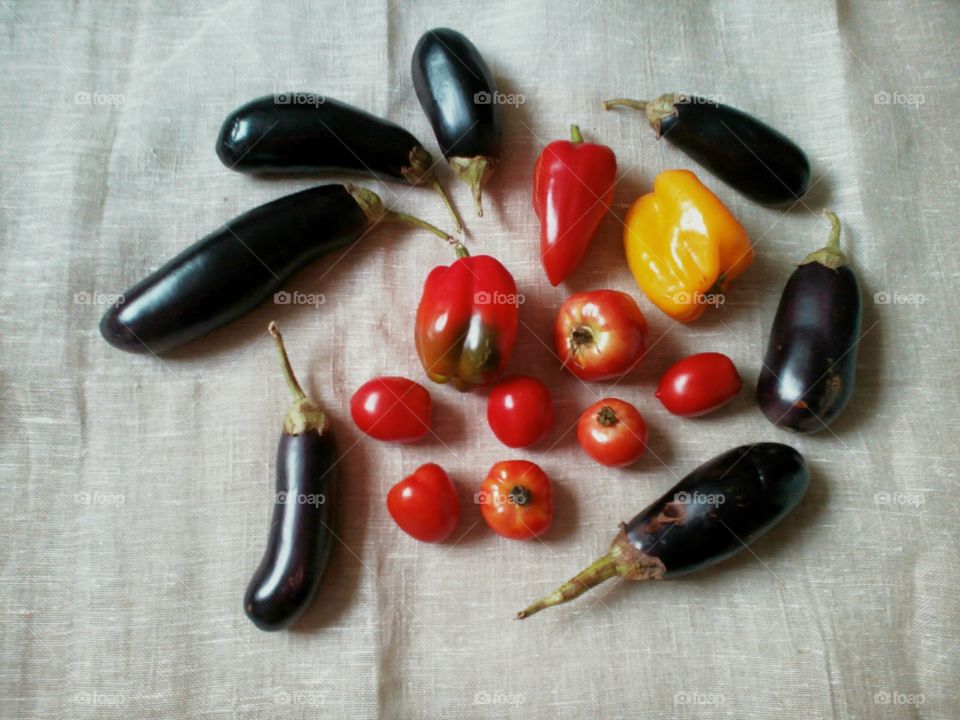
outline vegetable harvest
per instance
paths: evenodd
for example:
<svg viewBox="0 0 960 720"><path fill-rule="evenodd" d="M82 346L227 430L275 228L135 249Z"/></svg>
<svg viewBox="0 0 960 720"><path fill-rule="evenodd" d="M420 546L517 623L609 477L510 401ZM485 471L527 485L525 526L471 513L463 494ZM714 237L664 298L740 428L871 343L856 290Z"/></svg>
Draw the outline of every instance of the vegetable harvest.
<svg viewBox="0 0 960 720"><path fill-rule="evenodd" d="M701 465L627 523L623 523L608 552L549 595L525 608L516 618L523 619L546 608L570 601L608 579L617 576L636 581L674 578L717 563L737 553L778 522L800 502L809 485L809 472L803 457L791 447L776 443L760 443L734 448Z"/></svg>
<svg viewBox="0 0 960 720"><path fill-rule="evenodd" d="M277 323L271 321L269 328L280 356L284 375L294 399L287 413L277 455L276 495L268 542L263 558L249 584L244 597L244 608L248 617L260 630L275 631L291 625L309 606L324 574L334 538L333 527L338 485L337 448L325 413L305 395L292 370Z"/></svg>

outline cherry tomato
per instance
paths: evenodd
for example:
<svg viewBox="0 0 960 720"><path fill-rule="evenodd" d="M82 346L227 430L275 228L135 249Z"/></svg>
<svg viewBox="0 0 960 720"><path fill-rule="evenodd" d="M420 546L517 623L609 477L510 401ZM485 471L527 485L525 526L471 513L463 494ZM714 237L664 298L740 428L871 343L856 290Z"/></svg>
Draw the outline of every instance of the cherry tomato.
<svg viewBox="0 0 960 720"><path fill-rule="evenodd" d="M517 375L505 378L492 389L488 398L487 409L488 422L496 437L504 444L512 448L522 448L531 446L545 439L551 430L553 421L553 409L550 391L544 383L533 377Z"/></svg>
<svg viewBox="0 0 960 720"><path fill-rule="evenodd" d="M742 386L741 379L734 364L730 358L720 353L700 353L683 358L668 369L661 377L656 396L668 411L679 416L690 417L702 415L721 407L738 394Z"/></svg>
<svg viewBox="0 0 960 720"><path fill-rule="evenodd" d="M625 401L613 398L606 398L589 407L581 416L577 425L577 435L579 443L586 453L599 463L611 467L623 467L631 464L641 457L647 447L648 433L647 425L635 407Z"/></svg>
<svg viewBox="0 0 960 720"><path fill-rule="evenodd" d="M556 353L570 371L583 380L595 381L618 377L633 369L644 354L647 336L647 323L637 304L630 295L609 289L572 294L562 305L555 320L554 335Z"/></svg>
<svg viewBox="0 0 960 720"><path fill-rule="evenodd" d="M404 377L376 377L362 386L352 396L350 405L352 418L359 429L370 437L386 441L410 442L420 439L430 431L431 398L426 388Z"/></svg>
<svg viewBox="0 0 960 720"><path fill-rule="evenodd" d="M483 517L489 527L498 534L506 538L524 540L540 535L550 527L553 511L553 494L552 485L547 475L534 463L525 460L500 461L492 467L475 496L475 502L480 504Z"/></svg>
<svg viewBox="0 0 960 720"><path fill-rule="evenodd" d="M403 531L418 540L430 543L441 542L451 534L457 525L460 515L459 501L455 487L444 470L440 466L430 463L421 466L411 475L397 483L389 491L387 497L387 508L392 518Z"/></svg>

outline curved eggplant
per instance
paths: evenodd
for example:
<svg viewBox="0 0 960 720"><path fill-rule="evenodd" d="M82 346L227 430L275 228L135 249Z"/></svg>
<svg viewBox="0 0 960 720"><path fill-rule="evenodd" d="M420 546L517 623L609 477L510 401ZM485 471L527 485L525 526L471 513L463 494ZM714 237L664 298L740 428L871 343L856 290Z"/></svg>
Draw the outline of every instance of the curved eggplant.
<svg viewBox="0 0 960 720"><path fill-rule="evenodd" d="M784 289L772 327L763 366L757 383L757 401L765 416L778 427L802 433L817 432L828 426L842 411L852 395L855 380L857 351L861 329L861 297L857 278L840 249L840 223L836 215L827 211L832 227L828 245L809 255L792 274Z"/></svg>
<svg viewBox="0 0 960 720"><path fill-rule="evenodd" d="M491 72L476 47L462 33L446 28L438 28L426 32L420 39L414 51L412 61L412 78L418 99L431 124L443 154L458 177L471 187L478 215L482 217L481 190L499 165L502 139L502 122L497 90Z"/></svg>
<svg viewBox="0 0 960 720"><path fill-rule="evenodd" d="M681 93L670 93L648 102L621 98L604 101L604 109L625 106L644 111L658 138L662 137L735 189L758 203L769 206L778 206L795 202L809 189L811 177L810 163L803 150L783 134L754 117L735 108L700 97Z"/></svg>
<svg viewBox="0 0 960 720"><path fill-rule="evenodd" d="M311 175L340 171L368 174L381 180L404 181L412 185L430 186L440 195L453 217L458 230L462 228L460 219L433 170L434 162L431 156L411 133L396 124L329 97L299 93L280 93L252 100L231 113L221 126L216 145L217 155L227 168L241 172L260 175L306 174Z"/></svg>
<svg viewBox="0 0 960 720"><path fill-rule="evenodd" d="M307 609L315 594L325 571L333 541L338 479L336 444L324 414L304 393L291 369L280 332L274 321L268 326L280 354L285 377L294 399L284 421L284 430L278 447L275 503L266 551L246 590L243 603L246 614L257 627L266 631L276 631L289 626Z"/></svg>
<svg viewBox="0 0 960 720"><path fill-rule="evenodd" d="M615 575L636 581L674 578L715 564L736 554L777 523L800 502L809 484L809 470L802 456L794 448L778 443L759 443L734 448L701 465L621 528L607 553L549 595L524 609L516 618L523 619L545 608L567 602Z"/></svg>
<svg viewBox="0 0 960 720"><path fill-rule="evenodd" d="M101 319L100 330L107 343L127 352L160 354L203 335L249 312L275 293L298 270L321 255L361 238L379 220L402 222L426 229L453 243L451 236L416 218L385 209L379 197L371 191L351 185L325 185L289 195L246 212L200 240L126 292L122 303L111 307Z"/></svg>

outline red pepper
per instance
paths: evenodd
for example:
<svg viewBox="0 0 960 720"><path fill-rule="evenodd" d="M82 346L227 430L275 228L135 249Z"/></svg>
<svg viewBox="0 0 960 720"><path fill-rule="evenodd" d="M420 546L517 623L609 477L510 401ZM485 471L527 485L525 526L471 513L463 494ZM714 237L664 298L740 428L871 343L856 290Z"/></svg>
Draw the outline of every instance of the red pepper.
<svg viewBox="0 0 960 720"><path fill-rule="evenodd" d="M462 245L456 245L458 260L451 265L435 267L426 279L416 317L415 338L417 351L428 378L439 383L451 383L458 389L463 391L488 384L507 366L518 332L520 299L513 276L499 261L488 255L470 256Z"/></svg>
<svg viewBox="0 0 960 720"><path fill-rule="evenodd" d="M542 263L551 284L555 287L566 278L582 259L600 223L610 208L616 180L616 158L612 150L604 145L583 142L578 126L571 125L571 141L559 140L548 144L537 159L534 171L533 205L541 224L540 250Z"/></svg>

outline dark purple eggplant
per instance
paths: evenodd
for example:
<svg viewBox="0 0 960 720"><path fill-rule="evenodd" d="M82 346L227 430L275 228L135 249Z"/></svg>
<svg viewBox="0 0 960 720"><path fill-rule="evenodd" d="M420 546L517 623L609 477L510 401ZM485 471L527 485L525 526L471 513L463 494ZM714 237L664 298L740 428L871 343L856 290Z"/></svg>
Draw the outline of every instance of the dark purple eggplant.
<svg viewBox="0 0 960 720"><path fill-rule="evenodd" d="M329 97L300 93L279 93L251 101L231 113L224 122L217 138L216 151L223 164L233 170L257 175L318 174L342 171L367 174L379 179L432 187L441 197L452 215L458 231L463 228L460 219L433 170L434 162L431 156L411 133L391 122Z"/></svg>
<svg viewBox="0 0 960 720"><path fill-rule="evenodd" d="M809 484L809 471L803 458L794 448L778 443L759 443L734 448L701 465L627 523L622 524L607 553L550 594L518 613L517 618L523 619L545 608L567 602L608 579L617 576L636 581L674 578L715 564L736 554L778 522L800 502Z"/></svg>
<svg viewBox="0 0 960 720"><path fill-rule="evenodd" d="M414 51L412 61L412 78L418 99L432 126L443 155L459 178L471 187L478 215L482 216L482 189L499 164L502 138L502 123L497 89L491 72L476 47L462 33L446 28L437 28L424 33Z"/></svg>
<svg viewBox="0 0 960 720"><path fill-rule="evenodd" d="M603 102L604 108L626 106L644 111L658 138L664 138L732 187L758 203L769 206L778 206L795 202L809 189L811 177L810 163L804 152L785 135L745 112L701 97L680 93L664 94L651 102L619 98Z"/></svg>
<svg viewBox="0 0 960 720"><path fill-rule="evenodd" d="M199 337L251 311L276 292L298 270L325 253L360 239L378 221L402 222L426 229L453 243L452 237L423 221L385 208L380 198L371 191L352 185L326 185L298 192L250 210L200 240L123 294L123 302L110 308L100 322L100 332L109 344L127 352L160 354Z"/></svg>
<svg viewBox="0 0 960 720"><path fill-rule="evenodd" d="M826 212L832 227L827 245L808 256L792 274L783 291L771 331L763 366L757 383L757 401L765 416L778 427L802 433L813 433L826 428L842 411L852 395L855 380L857 351L861 329L861 297L857 278L840 249L840 222L835 214Z"/></svg>
<svg viewBox="0 0 960 720"><path fill-rule="evenodd" d="M278 349L286 381L294 399L286 415L278 449L274 506L266 551L246 590L243 602L246 614L257 627L266 631L276 631L288 627L303 613L312 601L325 571L333 542L338 480L336 443L324 412L305 395L293 372L277 324L272 321L268 328Z"/></svg>

